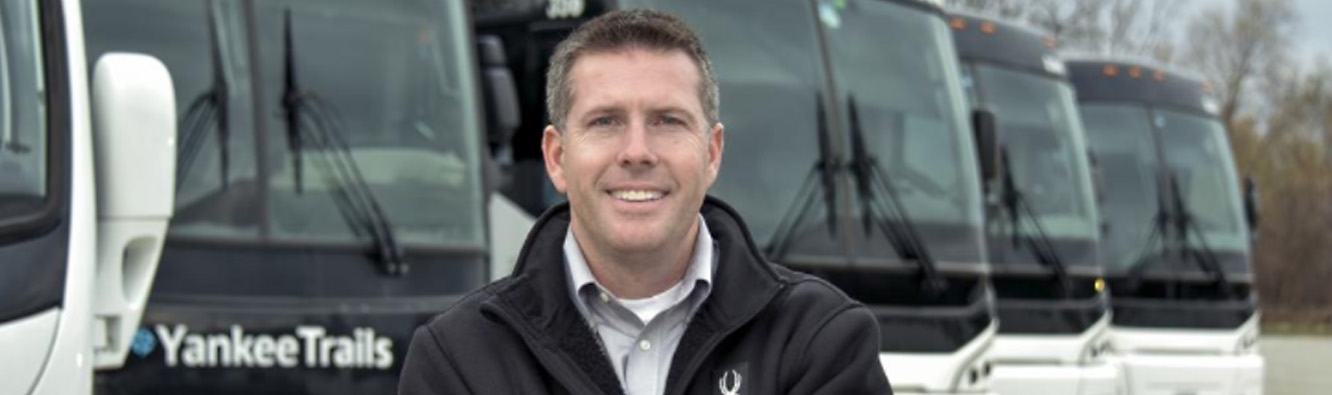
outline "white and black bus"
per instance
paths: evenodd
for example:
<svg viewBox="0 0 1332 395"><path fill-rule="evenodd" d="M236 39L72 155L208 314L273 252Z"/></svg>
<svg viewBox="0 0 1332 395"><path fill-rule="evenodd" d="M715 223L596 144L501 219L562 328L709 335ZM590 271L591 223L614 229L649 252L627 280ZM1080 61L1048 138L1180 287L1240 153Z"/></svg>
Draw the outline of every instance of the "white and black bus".
<svg viewBox="0 0 1332 395"><path fill-rule="evenodd" d="M1067 63L1070 78L1076 88L1089 142L1098 159L1105 184L1102 217L1106 219L1102 255L1111 294L1113 349L1125 375L1129 393L1234 393L1261 394L1264 359L1258 354L1258 307L1253 286L1251 232L1257 220L1255 191L1248 181L1243 195L1228 137L1206 85L1187 75L1144 63L1115 60L1086 59Z"/></svg>
<svg viewBox="0 0 1332 395"><path fill-rule="evenodd" d="M991 279L998 299L999 335L991 356L996 368L992 389L1001 394L1116 394L1119 379L1115 365L1102 358L1109 344L1109 306L1099 260L1100 224L1090 157L1072 86L1050 36L1018 24L958 13L950 19L972 106L995 114L1001 162L999 182L989 188L986 235L988 254L992 270Z"/></svg>
<svg viewBox="0 0 1332 395"><path fill-rule="evenodd" d="M130 351L123 368L98 374L96 390L105 394L251 393L316 394L393 393L413 330L461 296L492 279L490 263L499 243L491 234L487 131L496 131L483 102L505 94L486 91L490 81L477 56L494 50L474 39L466 5L456 0L87 0L79 3L90 60L103 53L129 51L159 57L174 77L178 148L174 213L142 325L133 330Z"/></svg>

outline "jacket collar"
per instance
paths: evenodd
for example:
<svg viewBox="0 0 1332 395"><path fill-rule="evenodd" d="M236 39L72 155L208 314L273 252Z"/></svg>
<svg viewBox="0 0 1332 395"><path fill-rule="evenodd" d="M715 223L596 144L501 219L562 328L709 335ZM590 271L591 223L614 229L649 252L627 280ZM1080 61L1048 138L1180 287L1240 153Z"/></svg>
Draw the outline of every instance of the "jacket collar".
<svg viewBox="0 0 1332 395"><path fill-rule="evenodd" d="M568 203L554 206L540 217L528 235L509 281L492 288L486 304L510 313L526 335L533 348L560 349L605 393L619 393L619 382L569 295L563 252L564 237L570 222ZM705 199L700 211L717 246L718 260L710 296L699 309L693 323L702 326L704 330L687 330L686 337L690 337L690 331L705 335L724 334L748 321L767 305L788 280L772 268L755 245L747 228L735 210L720 200L710 196ZM680 359L682 350L677 350L677 357L673 365L686 363ZM707 335L696 340L712 343ZM671 376L678 374L676 366L672 366ZM610 383L604 380L605 373L609 373Z"/></svg>

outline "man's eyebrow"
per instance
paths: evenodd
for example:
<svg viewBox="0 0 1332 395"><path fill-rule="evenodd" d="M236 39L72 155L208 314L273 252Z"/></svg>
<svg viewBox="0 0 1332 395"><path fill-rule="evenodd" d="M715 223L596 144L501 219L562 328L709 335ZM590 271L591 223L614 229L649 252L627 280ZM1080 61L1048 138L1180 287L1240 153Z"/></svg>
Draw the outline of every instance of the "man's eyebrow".
<svg viewBox="0 0 1332 395"><path fill-rule="evenodd" d="M590 117L605 115L620 115L626 112L622 105L606 104L604 105L599 105L592 108L583 113L579 120L586 120Z"/></svg>
<svg viewBox="0 0 1332 395"><path fill-rule="evenodd" d="M666 105L664 106L656 107L649 109L648 113L654 115L671 115L686 118L693 120L695 117L694 113L681 106Z"/></svg>

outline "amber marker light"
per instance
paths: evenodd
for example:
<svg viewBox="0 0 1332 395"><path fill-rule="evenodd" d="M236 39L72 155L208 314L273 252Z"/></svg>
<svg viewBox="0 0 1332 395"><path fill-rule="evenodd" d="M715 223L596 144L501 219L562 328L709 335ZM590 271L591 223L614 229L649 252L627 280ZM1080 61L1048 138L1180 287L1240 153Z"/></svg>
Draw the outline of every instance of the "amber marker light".
<svg viewBox="0 0 1332 395"><path fill-rule="evenodd" d="M985 34L989 35L993 35L996 31L996 27L994 23L990 22L983 22L980 27L980 30Z"/></svg>
<svg viewBox="0 0 1332 395"><path fill-rule="evenodd" d="M1097 278L1094 283L1094 287L1095 291L1099 293L1104 291L1105 287L1105 280L1102 278Z"/></svg>
<svg viewBox="0 0 1332 395"><path fill-rule="evenodd" d="M950 22L950 26L955 30L964 30L967 24L965 19L957 17L953 17Z"/></svg>
<svg viewBox="0 0 1332 395"><path fill-rule="evenodd" d="M1115 77L1119 75L1119 70L1117 66L1110 64L1108 64L1103 67L1103 72L1105 76L1111 77Z"/></svg>
<svg viewBox="0 0 1332 395"><path fill-rule="evenodd" d="M1154 79L1159 82L1163 82L1165 80L1166 76L1164 71L1156 70L1153 74Z"/></svg>
<svg viewBox="0 0 1332 395"><path fill-rule="evenodd" d="M1129 68L1129 76L1132 78L1137 79L1141 77L1142 75L1142 71L1140 67L1135 66Z"/></svg>

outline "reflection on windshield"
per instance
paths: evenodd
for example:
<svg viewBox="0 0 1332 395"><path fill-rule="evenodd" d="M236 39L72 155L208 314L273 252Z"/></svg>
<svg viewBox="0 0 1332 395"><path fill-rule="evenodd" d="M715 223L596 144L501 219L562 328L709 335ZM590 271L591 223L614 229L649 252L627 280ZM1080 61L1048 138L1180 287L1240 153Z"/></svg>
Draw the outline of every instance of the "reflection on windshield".
<svg viewBox="0 0 1332 395"><path fill-rule="evenodd" d="M41 47L35 1L0 1L0 31L4 32L0 44L0 131L0 220L13 216L30 213L42 207L47 193L46 174L47 140L46 136L44 86L41 57L38 51Z"/></svg>
<svg viewBox="0 0 1332 395"><path fill-rule="evenodd" d="M1101 164L1106 196L1102 206L1102 216L1110 224L1103 236L1103 252L1107 266L1124 268L1133 265L1140 252L1151 255L1160 251L1161 245L1147 246L1152 251L1142 251L1160 207L1158 192L1161 170L1156 143L1159 135L1160 150L1177 182L1183 203L1200 229L1203 238L1190 238L1190 247L1201 248L1202 239L1215 251L1247 253L1250 247L1248 236L1242 224L1234 164L1223 129L1217 121L1205 117L1162 110L1151 112L1141 107L1124 105L1083 105L1082 112L1091 145Z"/></svg>
<svg viewBox="0 0 1332 395"><path fill-rule="evenodd" d="M904 205L918 221L978 224L980 220L979 187L975 177L971 149L964 139L963 105L955 57L952 53L950 34L941 20L916 9L881 1L822 1L821 18L829 34L839 98L854 96L858 102L867 145L897 186Z"/></svg>
<svg viewBox="0 0 1332 395"><path fill-rule="evenodd" d="M820 2L821 19L828 33L840 97L857 97L867 145L898 187L904 205L918 221L978 225L980 221L979 187L974 174L973 155L965 135L963 101L949 32L941 19L931 17L919 10L887 2L867 1Z"/></svg>
<svg viewBox="0 0 1332 395"><path fill-rule="evenodd" d="M1154 135L1146 111L1140 107L1115 105L1082 105L1081 112L1090 145L1100 164L1105 196L1101 206L1101 216L1109 224L1102 236L1102 264L1112 268L1125 268L1132 265L1152 229L1153 219L1160 209L1158 199L1158 163Z"/></svg>
<svg viewBox="0 0 1332 395"><path fill-rule="evenodd" d="M1168 165L1178 184L1180 196L1208 242L1214 249L1247 251L1249 244L1247 232L1242 225L1241 209L1234 162L1223 128L1218 121L1200 116L1169 111L1157 110L1154 121L1160 131L1162 148Z"/></svg>
<svg viewBox="0 0 1332 395"><path fill-rule="evenodd" d="M403 243L451 246L482 246L484 195L481 187L479 131L467 32L461 18L462 6L454 2L418 1L265 1L248 8L240 1L108 0L85 2L89 48L95 54L110 51L145 52L161 58L172 71L177 91L178 109L187 109L190 101L213 89L215 73L228 82L226 118L231 130L227 139L206 138L179 186L172 235L281 240L332 241L365 240L340 216L331 169L315 159L328 154L313 147L291 147L285 135L283 104L283 15L290 9L293 43L302 89L324 99L354 162ZM218 50L211 50L206 6L216 15ZM299 189L293 159L306 158L301 184ZM223 153L229 156L228 172L221 171ZM258 95L252 90L258 78Z"/></svg>
<svg viewBox="0 0 1332 395"><path fill-rule="evenodd" d="M1039 76L982 65L977 65L977 92L981 97L982 107L995 113L999 140L1007 154L1008 164L1018 188L1036 213L1041 224L1054 237L1076 237L1094 239L1098 237L1098 229L1087 160L1080 121L1077 117L1072 91L1067 84Z"/></svg>
<svg viewBox="0 0 1332 395"><path fill-rule="evenodd" d="M655 8L676 14L689 23L700 35L718 75L722 100L720 116L726 130L726 154L718 180L710 192L734 206L745 219L755 240L761 243L770 240L783 216L796 199L802 182L818 158L817 96L821 78L814 20L809 4L803 1L766 1L761 8L746 0L632 0L621 2L626 7L642 6ZM764 21L760 23L746 23L738 21ZM806 221L807 226L821 221Z"/></svg>

